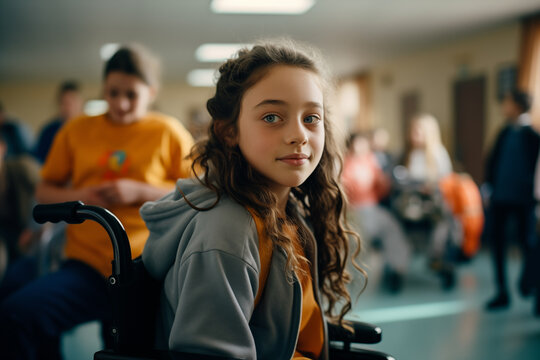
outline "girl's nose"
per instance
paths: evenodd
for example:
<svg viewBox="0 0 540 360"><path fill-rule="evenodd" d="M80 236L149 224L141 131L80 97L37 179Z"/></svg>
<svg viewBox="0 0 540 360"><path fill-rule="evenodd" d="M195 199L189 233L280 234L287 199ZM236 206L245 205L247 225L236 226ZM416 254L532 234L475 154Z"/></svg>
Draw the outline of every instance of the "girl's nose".
<svg viewBox="0 0 540 360"><path fill-rule="evenodd" d="M307 130L303 122L303 119L299 118L289 122L289 126L286 127L286 143L289 144L303 145L306 144L308 139L307 134Z"/></svg>

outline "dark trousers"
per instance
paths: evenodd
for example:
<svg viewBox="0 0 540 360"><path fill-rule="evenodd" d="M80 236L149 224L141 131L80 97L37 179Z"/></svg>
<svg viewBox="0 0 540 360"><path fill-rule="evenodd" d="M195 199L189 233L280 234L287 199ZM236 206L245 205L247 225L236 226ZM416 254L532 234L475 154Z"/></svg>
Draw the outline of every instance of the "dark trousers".
<svg viewBox="0 0 540 360"><path fill-rule="evenodd" d="M512 218L516 220L516 236L522 248L523 260L523 264L520 282L524 285L532 287L535 280L535 276L533 268L535 262L533 258L534 255L531 250L536 246L535 217L534 204L522 205L494 203L490 209L489 215L492 228L490 232L492 253L494 263L496 284L498 292L508 292L506 268L506 257L508 244L507 239L507 226Z"/></svg>
<svg viewBox="0 0 540 360"><path fill-rule="evenodd" d="M0 283L0 305L4 299L26 285L35 280L38 276L38 259L34 256L26 256L20 258L9 264L6 270L5 275Z"/></svg>
<svg viewBox="0 0 540 360"><path fill-rule="evenodd" d="M0 348L2 352L2 358L11 359L60 359L59 336L65 331L69 330L75 326L93 320L101 320L106 323L110 321L110 308L105 279L96 270L81 262L73 260L67 260L59 270L41 277L22 287L0 301Z"/></svg>

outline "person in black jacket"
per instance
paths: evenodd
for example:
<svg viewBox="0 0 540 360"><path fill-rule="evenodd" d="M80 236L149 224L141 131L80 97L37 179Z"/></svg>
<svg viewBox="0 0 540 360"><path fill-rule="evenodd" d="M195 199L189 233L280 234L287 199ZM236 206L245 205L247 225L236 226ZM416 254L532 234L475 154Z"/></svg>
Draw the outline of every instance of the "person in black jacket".
<svg viewBox="0 0 540 360"><path fill-rule="evenodd" d="M494 147L488 159L486 173L486 182L492 190L489 204L488 213L491 218L488 222L490 229L486 229L490 235L491 246L494 263L497 294L485 305L488 310L502 309L509 307L510 299L506 276L506 229L509 219L515 218L517 234L523 250L523 268L519 282L519 291L524 296L531 295L533 284L528 268L533 264L528 258L536 242L534 209L535 203L533 187L535 171L540 145L540 135L532 128L528 112L530 108L531 101L528 94L516 89L508 93L502 102L502 110L508 121L499 134Z"/></svg>

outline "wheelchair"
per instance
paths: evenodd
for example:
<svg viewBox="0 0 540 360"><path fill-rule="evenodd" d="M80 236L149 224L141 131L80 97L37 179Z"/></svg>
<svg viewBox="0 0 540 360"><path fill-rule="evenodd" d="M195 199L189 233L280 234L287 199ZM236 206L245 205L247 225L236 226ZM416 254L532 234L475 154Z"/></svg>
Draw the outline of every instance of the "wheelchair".
<svg viewBox="0 0 540 360"><path fill-rule="evenodd" d="M445 243L440 258L428 259L428 266L431 271L440 278L442 290L452 290L456 285L456 279L455 270L461 259L464 259L461 248L457 245L463 242L463 230L461 224L453 214L443 195L440 186L430 189L426 187L424 182L414 180L409 178L407 170L403 166L399 166L394 169L393 176L393 188L389 201L390 208L400 222L413 248L420 253L429 253L433 234L435 232L443 234Z"/></svg>
<svg viewBox="0 0 540 360"><path fill-rule="evenodd" d="M116 216L104 208L86 205L79 201L34 206L33 217L38 223L53 222L66 222L70 224L79 224L89 219L100 224L107 232L112 242L114 257L112 264L112 273L107 280L112 310L112 319L110 333L112 340L112 348L96 352L93 360L140 360L183 359L227 359L223 357L158 350L154 349L155 324L161 285L147 273L140 256L132 261L130 244L123 226ZM393 356L377 351L358 348L352 344L373 344L381 341L382 333L380 328L367 323L351 322L354 333L338 326L328 323L328 332L330 343L330 355L331 359L354 360L394 360Z"/></svg>

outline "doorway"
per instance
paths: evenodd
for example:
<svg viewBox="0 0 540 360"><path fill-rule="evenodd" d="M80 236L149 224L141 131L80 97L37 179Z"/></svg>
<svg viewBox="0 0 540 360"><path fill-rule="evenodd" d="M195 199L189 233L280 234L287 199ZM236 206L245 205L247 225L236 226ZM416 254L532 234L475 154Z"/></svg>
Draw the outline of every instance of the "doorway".
<svg viewBox="0 0 540 360"><path fill-rule="evenodd" d="M457 170L464 171L470 174L478 185L484 180L484 161L483 152L485 125L486 105L485 88L485 76L468 79L459 80L454 83L454 124L455 128L454 135L454 159Z"/></svg>

